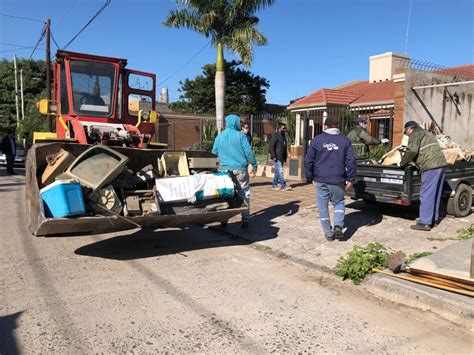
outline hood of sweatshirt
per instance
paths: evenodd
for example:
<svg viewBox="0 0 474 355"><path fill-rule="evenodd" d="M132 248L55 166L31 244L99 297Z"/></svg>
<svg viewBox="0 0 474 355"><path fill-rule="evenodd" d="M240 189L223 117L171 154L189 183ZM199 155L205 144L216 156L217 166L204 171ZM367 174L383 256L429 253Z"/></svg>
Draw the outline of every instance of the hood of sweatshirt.
<svg viewBox="0 0 474 355"><path fill-rule="evenodd" d="M226 124L226 128L240 131L240 117L236 115L227 115L225 118Z"/></svg>
<svg viewBox="0 0 474 355"><path fill-rule="evenodd" d="M338 135L340 134L340 130L337 128L329 128L324 131L324 132L331 135Z"/></svg>

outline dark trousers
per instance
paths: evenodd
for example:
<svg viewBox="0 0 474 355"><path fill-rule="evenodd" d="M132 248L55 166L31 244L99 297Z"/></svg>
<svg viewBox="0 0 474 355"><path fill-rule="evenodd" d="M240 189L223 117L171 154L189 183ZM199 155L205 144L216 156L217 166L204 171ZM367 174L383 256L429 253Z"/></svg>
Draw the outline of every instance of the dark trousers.
<svg viewBox="0 0 474 355"><path fill-rule="evenodd" d="M420 203L420 223L430 225L439 219L439 215L440 203L442 195L445 172L445 168L438 168L423 172L421 176Z"/></svg>
<svg viewBox="0 0 474 355"><path fill-rule="evenodd" d="M15 156L14 156L10 154L4 154L6 155L7 171L8 173L13 174L13 168Z"/></svg>

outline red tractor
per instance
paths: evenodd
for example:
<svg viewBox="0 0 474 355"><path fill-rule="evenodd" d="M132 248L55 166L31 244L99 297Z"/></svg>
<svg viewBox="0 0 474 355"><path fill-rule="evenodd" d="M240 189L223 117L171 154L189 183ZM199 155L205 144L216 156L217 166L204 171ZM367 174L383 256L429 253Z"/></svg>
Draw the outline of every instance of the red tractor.
<svg viewBox="0 0 474 355"><path fill-rule="evenodd" d="M156 113L155 109L156 75L126 68L127 60L123 59L62 51L58 51L54 65L53 101L42 100L39 106L41 113L56 116L56 133L35 132L34 142L49 140L66 140L84 144L100 143L105 145L144 148L152 146L157 147L152 141L155 133Z"/></svg>

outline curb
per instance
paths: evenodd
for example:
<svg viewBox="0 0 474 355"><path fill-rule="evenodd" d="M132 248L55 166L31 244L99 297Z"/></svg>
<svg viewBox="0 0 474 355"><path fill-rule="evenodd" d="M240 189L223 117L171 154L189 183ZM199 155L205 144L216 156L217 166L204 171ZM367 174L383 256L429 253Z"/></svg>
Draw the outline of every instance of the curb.
<svg viewBox="0 0 474 355"><path fill-rule="evenodd" d="M440 317L453 323L464 327L469 330L473 330L474 310L474 298L456 294L427 286L393 278L380 274L372 274L359 287L343 281L330 268L315 264L311 262L285 253L281 251L275 250L271 247L254 241L227 229L220 228L215 226L207 226L211 229L228 235L232 237L242 239L252 243L252 247L263 252L281 259L285 259L295 264L315 270L321 273L324 278L338 282L348 289L403 306L414 308L423 312L432 312Z"/></svg>

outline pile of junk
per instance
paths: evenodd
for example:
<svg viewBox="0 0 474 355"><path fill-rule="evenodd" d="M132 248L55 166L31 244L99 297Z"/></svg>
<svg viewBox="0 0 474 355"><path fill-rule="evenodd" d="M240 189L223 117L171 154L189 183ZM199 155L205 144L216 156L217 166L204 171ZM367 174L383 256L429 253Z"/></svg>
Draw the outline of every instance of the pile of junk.
<svg viewBox="0 0 474 355"><path fill-rule="evenodd" d="M438 127L427 124L423 128L434 134L440 146L448 164L452 165L460 161L471 161L474 156L474 150L465 148L453 141L451 137L441 132ZM364 162L364 164L383 165L400 165L401 160L408 144L408 136L404 134L401 144L388 152L379 159L377 160L369 160Z"/></svg>
<svg viewBox="0 0 474 355"><path fill-rule="evenodd" d="M218 172L218 158L208 152L155 150L114 147L97 144L91 146L58 142L35 145L29 153L27 165L27 209L28 227L33 234L38 235L82 233L99 233L136 228L175 227L195 223L204 224L224 221L243 211L242 202L237 192L241 187L232 172Z"/></svg>

